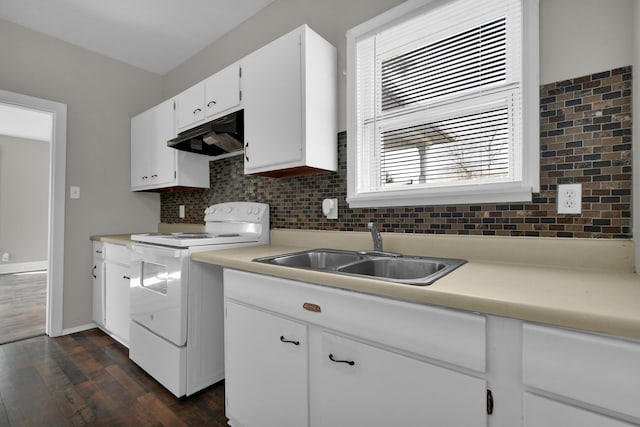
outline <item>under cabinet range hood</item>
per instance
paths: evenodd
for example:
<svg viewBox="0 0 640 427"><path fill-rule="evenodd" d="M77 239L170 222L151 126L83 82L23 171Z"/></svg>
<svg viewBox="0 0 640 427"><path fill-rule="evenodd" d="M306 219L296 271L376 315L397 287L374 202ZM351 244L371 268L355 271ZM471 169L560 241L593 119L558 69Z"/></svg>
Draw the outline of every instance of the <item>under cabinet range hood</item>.
<svg viewBox="0 0 640 427"><path fill-rule="evenodd" d="M180 150L212 156L217 156L233 152L241 151L243 149L244 131L243 110L240 110L185 131L178 134L176 138L170 140L166 143L170 147Z"/></svg>

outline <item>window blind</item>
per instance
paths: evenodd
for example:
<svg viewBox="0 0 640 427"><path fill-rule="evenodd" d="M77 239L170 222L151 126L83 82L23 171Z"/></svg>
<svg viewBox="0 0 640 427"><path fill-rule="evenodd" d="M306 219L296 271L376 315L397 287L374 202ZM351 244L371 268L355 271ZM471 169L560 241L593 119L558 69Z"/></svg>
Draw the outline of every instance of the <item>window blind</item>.
<svg viewBox="0 0 640 427"><path fill-rule="evenodd" d="M521 3L517 0L485 0L481 8L476 0L458 0L436 5L402 22L390 26L356 41L356 125L357 187L359 192L368 192L443 185L512 181L520 179L521 167L515 163L521 158L522 143L521 118Z"/></svg>

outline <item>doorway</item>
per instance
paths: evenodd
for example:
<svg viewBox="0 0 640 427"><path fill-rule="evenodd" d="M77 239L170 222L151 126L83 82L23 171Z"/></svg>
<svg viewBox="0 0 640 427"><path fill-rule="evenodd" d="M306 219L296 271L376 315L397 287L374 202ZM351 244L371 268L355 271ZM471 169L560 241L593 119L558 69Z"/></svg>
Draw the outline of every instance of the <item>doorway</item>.
<svg viewBox="0 0 640 427"><path fill-rule="evenodd" d="M62 335L63 303L64 219L66 152L66 105L52 101L0 90L0 107L5 107L12 111L32 112L37 117L48 117L48 127L34 126L33 122L27 127L40 129L49 140L48 161L48 187L46 205L47 218L46 225L46 243L43 256L44 260L17 260L18 271L12 271L4 279L14 284L9 286L25 285L25 282L33 283L45 281L45 323L44 332L52 337ZM12 132L5 129L17 125L14 116L8 116L10 121L5 120L3 134ZM1 259L11 260L11 251L1 248L4 252L0 254ZM15 191L20 191L20 182L15 182ZM19 239L12 244L19 248ZM17 257L20 252L17 248L14 253ZM33 273L20 276L19 273ZM28 313L26 309L18 312ZM25 256L24 249L20 256ZM0 262L0 267L7 262ZM22 224L23 229L29 225ZM26 295L34 296L33 292ZM45 275L40 271L45 269ZM44 139L40 133L40 140Z"/></svg>

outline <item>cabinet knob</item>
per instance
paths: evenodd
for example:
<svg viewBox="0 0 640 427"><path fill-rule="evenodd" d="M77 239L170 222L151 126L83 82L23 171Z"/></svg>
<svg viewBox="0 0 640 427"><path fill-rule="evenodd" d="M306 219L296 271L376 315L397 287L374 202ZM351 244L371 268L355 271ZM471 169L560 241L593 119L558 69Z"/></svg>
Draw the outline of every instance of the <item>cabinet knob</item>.
<svg viewBox="0 0 640 427"><path fill-rule="evenodd" d="M283 343L289 343L294 345L297 346L301 343L300 342L296 340L289 340L284 337L285 336L280 336L280 341Z"/></svg>
<svg viewBox="0 0 640 427"><path fill-rule="evenodd" d="M334 354L329 354L329 358L332 362L339 363L343 363L347 364L351 366L355 365L355 362L353 361L347 360L343 360L335 359L333 355Z"/></svg>
<svg viewBox="0 0 640 427"><path fill-rule="evenodd" d="M195 115L201 112L203 110L199 108L196 108L193 112L194 116Z"/></svg>
<svg viewBox="0 0 640 427"><path fill-rule="evenodd" d="M210 101L208 104L207 102L207 107L210 107L216 104L216 102L217 101L214 100Z"/></svg>

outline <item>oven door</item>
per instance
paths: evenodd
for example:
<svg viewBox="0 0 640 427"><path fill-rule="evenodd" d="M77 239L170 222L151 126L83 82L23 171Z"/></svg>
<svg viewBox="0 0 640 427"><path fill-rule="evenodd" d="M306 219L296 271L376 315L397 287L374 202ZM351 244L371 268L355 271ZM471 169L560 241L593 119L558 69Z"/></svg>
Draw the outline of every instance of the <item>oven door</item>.
<svg viewBox="0 0 640 427"><path fill-rule="evenodd" d="M134 256L131 272L130 291L131 320L135 322L161 337L179 346L185 345L187 332L187 298L189 253L188 249L178 249L137 243L131 245Z"/></svg>

